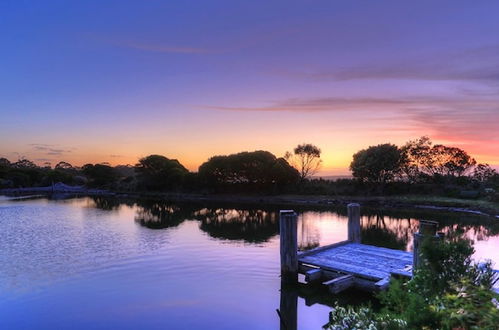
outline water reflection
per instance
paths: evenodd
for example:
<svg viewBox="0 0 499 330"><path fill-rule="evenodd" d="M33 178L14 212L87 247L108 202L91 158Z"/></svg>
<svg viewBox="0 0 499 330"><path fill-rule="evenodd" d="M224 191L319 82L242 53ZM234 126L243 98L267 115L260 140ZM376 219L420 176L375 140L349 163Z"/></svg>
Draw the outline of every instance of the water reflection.
<svg viewBox="0 0 499 330"><path fill-rule="evenodd" d="M411 219L394 219L378 214L374 215L368 215L363 217L362 222L361 233L362 243L371 245L375 245L395 249L405 250L407 248L412 237L412 233L416 232L418 227L418 221Z"/></svg>
<svg viewBox="0 0 499 330"><path fill-rule="evenodd" d="M142 201L137 203L136 208L135 222L139 223L142 226L153 229L161 229L175 227L191 216L193 211L189 208L169 203L150 201Z"/></svg>
<svg viewBox="0 0 499 330"><path fill-rule="evenodd" d="M359 293L345 292L344 296L331 297L323 288L300 286L291 289L281 288L283 305L279 307L279 267L278 210L291 207L195 203L179 203L98 197L62 200L28 199L21 201L2 201L0 207L0 328L94 328L97 321L111 328L195 328L216 323L219 328L235 329L242 324L251 329L266 329L280 327L276 307L291 319L287 324L296 323L296 305L300 315L297 327L313 324L318 329L327 321L327 314L335 300L345 299L341 304L353 304L352 299L367 300ZM411 250L413 232L417 229L419 219L440 221L440 230L452 235L463 232L475 241L476 256L493 258L499 265L499 220L465 214L447 213L424 210L377 210L362 207L362 234L364 243ZM336 209L295 208L298 214L298 237L300 249L337 242L347 238L346 208ZM81 314L96 322L82 323ZM27 309L31 317L25 317Z"/></svg>
<svg viewBox="0 0 499 330"><path fill-rule="evenodd" d="M213 205L201 203L177 203L149 200L122 200L106 197L95 197L91 206L102 210L117 211L124 205L132 208L135 213L134 221L141 226L152 229L163 229L176 227L187 220L199 222L199 228L213 238L232 241L242 241L250 243L265 243L278 235L278 217L280 206L253 207L249 205ZM472 215L421 209L404 210L400 209L381 210L366 207L362 209L362 243L410 251L412 247L412 234L417 231L419 219L439 221L439 230L449 236L464 235L477 243L499 235L499 221L490 218ZM306 250L346 239L347 227L345 208L320 210L303 209L299 207L295 209L299 213L298 224L298 245L300 250Z"/></svg>
<svg viewBox="0 0 499 330"><path fill-rule="evenodd" d="M256 243L266 242L278 233L278 213L259 209L244 209L204 208L194 213L194 218L201 221L200 229L208 233L211 237L230 240L243 240L247 242Z"/></svg>

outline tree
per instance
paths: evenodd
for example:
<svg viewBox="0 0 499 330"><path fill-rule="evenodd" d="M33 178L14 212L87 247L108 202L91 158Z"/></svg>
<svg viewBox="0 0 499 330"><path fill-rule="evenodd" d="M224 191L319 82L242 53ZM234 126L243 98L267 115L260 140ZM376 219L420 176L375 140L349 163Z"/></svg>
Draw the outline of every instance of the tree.
<svg viewBox="0 0 499 330"><path fill-rule="evenodd" d="M494 169L488 164L478 164L474 169L473 171L472 178L476 181L480 183L486 183L497 177L499 175L497 171Z"/></svg>
<svg viewBox="0 0 499 330"><path fill-rule="evenodd" d="M437 176L435 175L446 176L452 176L457 177L462 176L472 168L477 162L467 154L464 150L454 147L450 147L439 144L433 146L431 141L428 137L424 136L416 140L410 141L402 147L402 152L405 158L404 171L410 181L415 182L420 181L425 178Z"/></svg>
<svg viewBox="0 0 499 330"><path fill-rule="evenodd" d="M283 185L295 183L299 180L300 175L296 169L289 165L289 164L284 158L277 158L271 153L267 151L256 151L252 152L245 152L224 156L214 156L200 166L199 170L199 174L209 186L232 186L237 185L256 188L258 187L262 188L274 185L282 186Z"/></svg>
<svg viewBox="0 0 499 330"><path fill-rule="evenodd" d="M314 175L319 169L323 161L320 158L321 153L321 149L314 145L310 144L301 144L294 148L293 153L287 152L286 153L284 158L293 164L293 165L300 173L300 177L302 181L307 178Z"/></svg>
<svg viewBox="0 0 499 330"><path fill-rule="evenodd" d="M117 175L114 169L110 166L102 164L87 164L82 167L83 174L88 178L89 185L96 187L108 186L116 182L117 178Z"/></svg>
<svg viewBox="0 0 499 330"><path fill-rule="evenodd" d="M9 167L11 166L11 162L8 159L4 158L0 158L0 167Z"/></svg>
<svg viewBox="0 0 499 330"><path fill-rule="evenodd" d="M57 170L70 171L74 170L74 167L69 163L64 161L60 161L62 162L57 163L54 168L55 169Z"/></svg>
<svg viewBox="0 0 499 330"><path fill-rule="evenodd" d="M372 146L358 152L353 156L353 160L350 165L350 169L354 177L363 181L374 183L379 183L383 184L392 180L401 173L404 158L399 148L392 144L381 144L376 146Z"/></svg>
<svg viewBox="0 0 499 330"><path fill-rule="evenodd" d="M20 159L16 162L12 164L12 167L20 169L34 169L39 167L33 162L27 159L21 158L23 159Z"/></svg>
<svg viewBox="0 0 499 330"><path fill-rule="evenodd" d="M138 174L139 184L143 186L144 188L154 190L165 190L177 188L181 186L185 177L189 172L177 159L169 159L160 155L150 155L140 159L139 162L135 166L135 170Z"/></svg>

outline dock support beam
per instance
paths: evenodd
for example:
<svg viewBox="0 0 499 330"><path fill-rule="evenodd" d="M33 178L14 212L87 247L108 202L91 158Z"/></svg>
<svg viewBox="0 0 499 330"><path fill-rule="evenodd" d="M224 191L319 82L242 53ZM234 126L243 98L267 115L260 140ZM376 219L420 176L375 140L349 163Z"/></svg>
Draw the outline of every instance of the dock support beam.
<svg viewBox="0 0 499 330"><path fill-rule="evenodd" d="M295 283L298 279L298 259L297 226L297 214L292 210L280 210L280 220L279 224L280 232L280 249L281 271L281 280L286 283Z"/></svg>
<svg viewBox="0 0 499 330"><path fill-rule="evenodd" d="M348 215L348 240L355 243L361 243L361 235L360 212L360 204L356 203L351 203L347 205Z"/></svg>
<svg viewBox="0 0 499 330"><path fill-rule="evenodd" d="M433 221L421 220L419 226L419 232L413 234L413 275L415 270L421 266L421 245L425 239L429 238L430 239L439 239L443 237L443 234L439 233L437 236L437 230L438 222Z"/></svg>

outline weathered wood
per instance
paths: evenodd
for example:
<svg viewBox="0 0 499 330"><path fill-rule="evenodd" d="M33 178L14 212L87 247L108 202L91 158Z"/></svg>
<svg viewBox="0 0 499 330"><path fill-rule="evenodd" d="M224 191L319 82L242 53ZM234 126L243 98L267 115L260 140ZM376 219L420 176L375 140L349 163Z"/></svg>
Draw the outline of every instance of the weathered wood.
<svg viewBox="0 0 499 330"><path fill-rule="evenodd" d="M378 292L379 291L383 291L387 289L388 289L391 279L392 278L389 277L382 279L374 284Z"/></svg>
<svg viewBox="0 0 499 330"><path fill-rule="evenodd" d="M407 269L399 270L392 270L390 274L392 278L398 278L396 279L403 278L411 278L412 276L412 266L408 267L405 268Z"/></svg>
<svg viewBox="0 0 499 330"><path fill-rule="evenodd" d="M309 254L305 256L300 256L299 260L300 264L308 264L326 270L346 274L351 274L357 277L375 281L375 282L390 276L392 272L397 272L411 277L411 273L408 269L412 264L412 254L408 252L376 247L355 243L348 243L326 250L321 250L313 254Z"/></svg>
<svg viewBox="0 0 499 330"><path fill-rule="evenodd" d="M295 212L291 210L280 210L280 248L281 270L281 279L285 282L296 282L298 278L298 259L297 228L297 216Z"/></svg>
<svg viewBox="0 0 499 330"><path fill-rule="evenodd" d="M340 247L338 246L345 245L351 243L350 241L346 240L344 241L343 241L328 245L320 247L315 248L310 250L298 253L298 256L299 258L315 254L319 252L329 250L333 248Z"/></svg>
<svg viewBox="0 0 499 330"><path fill-rule="evenodd" d="M413 234L413 274L421 264L421 245L426 238L432 237L436 237L440 238L444 236L440 235L436 236L437 232L438 222L433 221L421 220L419 224L419 232Z"/></svg>
<svg viewBox="0 0 499 330"><path fill-rule="evenodd" d="M322 283L327 286L330 292L334 294L337 294L353 286L354 284L354 276L350 275L345 275L325 282Z"/></svg>
<svg viewBox="0 0 499 330"><path fill-rule="evenodd" d="M435 236L437 232L438 222L426 220L421 220L419 223L419 233L426 236Z"/></svg>
<svg viewBox="0 0 499 330"><path fill-rule="evenodd" d="M322 272L320 268L315 268L317 269L308 270L310 271L305 272L305 281L308 282L316 282L321 280L322 276Z"/></svg>
<svg viewBox="0 0 499 330"><path fill-rule="evenodd" d="M348 215L348 240L352 242L359 243L361 242L361 235L360 212L360 204L356 203L351 203L347 205Z"/></svg>

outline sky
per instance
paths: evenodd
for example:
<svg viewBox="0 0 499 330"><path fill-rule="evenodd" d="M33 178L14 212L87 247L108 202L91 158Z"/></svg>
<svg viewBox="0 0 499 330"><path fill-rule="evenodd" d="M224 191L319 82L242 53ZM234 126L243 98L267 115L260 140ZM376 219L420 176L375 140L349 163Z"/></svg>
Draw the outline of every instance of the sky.
<svg viewBox="0 0 499 330"><path fill-rule="evenodd" d="M211 156L265 149L280 157L299 143L313 143L322 149L322 175L347 175L353 153L369 146L388 142L400 145L426 134L435 142L463 148L480 162L499 166L499 1L354 1L350 0L304 1L188 1L55 1L2 0L0 5L0 156L10 159L27 158L39 163L66 161L76 165L88 163L135 164L139 158L152 154L161 154L178 160L193 171Z"/></svg>

